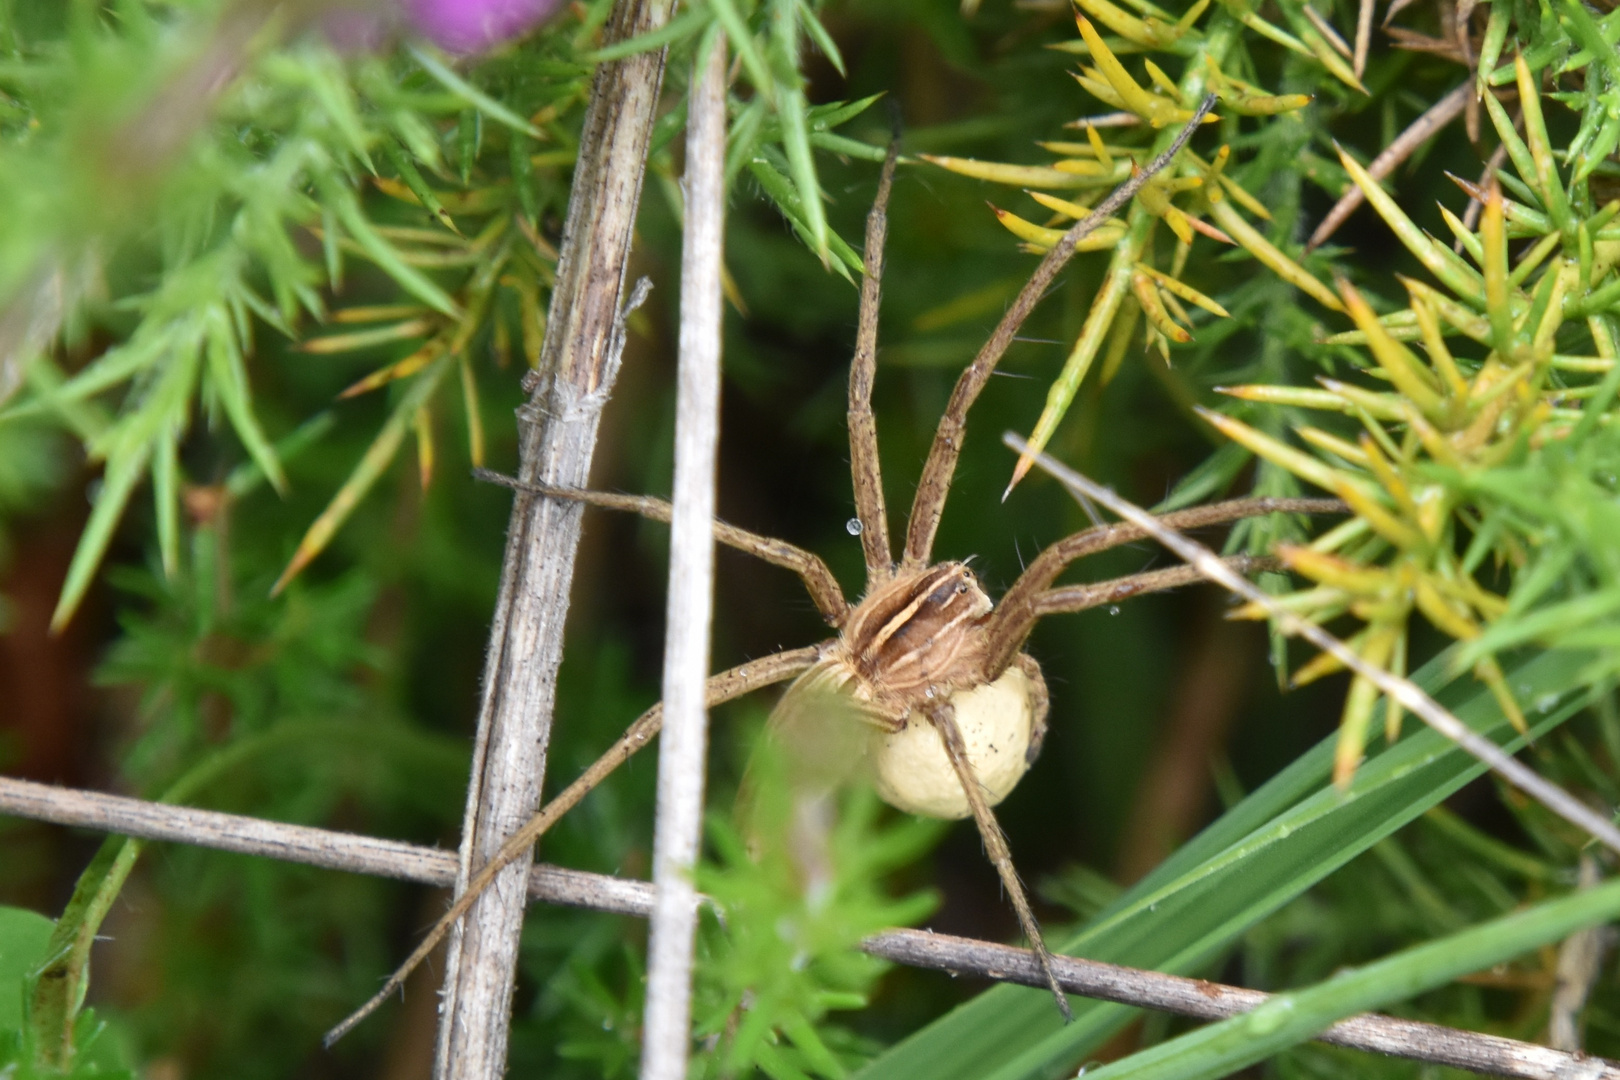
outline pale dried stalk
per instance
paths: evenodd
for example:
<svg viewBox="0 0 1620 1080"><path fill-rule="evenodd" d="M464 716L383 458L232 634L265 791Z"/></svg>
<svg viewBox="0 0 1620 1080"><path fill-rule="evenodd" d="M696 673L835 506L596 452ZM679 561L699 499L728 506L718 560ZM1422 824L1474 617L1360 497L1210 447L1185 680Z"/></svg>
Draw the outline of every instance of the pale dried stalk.
<svg viewBox="0 0 1620 1080"><path fill-rule="evenodd" d="M582 134L538 374L521 428L521 480L571 488L586 486L600 418L622 348L621 299L628 253L665 57L657 50L601 65L594 78ZM582 512L581 506L519 492L515 496L487 657L456 885L459 893L473 874L536 809L540 795ZM434 1074L442 1080L501 1080L505 1072L507 1033L529 858L522 858L497 877L450 936ZM609 44L660 27L668 20L674 0L618 0L604 38Z"/></svg>
<svg viewBox="0 0 1620 1080"><path fill-rule="evenodd" d="M59 824L273 858L283 861L443 886L453 881L456 868L452 853L405 843L0 777L0 812ZM1373 1014L1344 1019L1316 1039L1345 1047L1526 1080L1620 1080L1620 1068L1603 1060L1509 1039ZM1270 997L1266 993L1193 979L1058 955L1053 961L1060 984L1071 994L1207 1019L1223 1018L1256 1008ZM1030 950L917 930L899 929L875 934L861 943L864 952L894 963L1044 988L1041 968ZM651 883L541 865L530 869L527 894L534 900L641 917L652 912L655 891Z"/></svg>
<svg viewBox="0 0 1620 1080"><path fill-rule="evenodd" d="M1285 635L1301 637L1376 686L1379 690L1530 797L1616 852L1620 852L1620 829L1556 785L1543 778L1493 742L1472 730L1414 683L1368 662L1343 642L1307 620L1279 605L1276 600L1242 577L1210 550L1159 522L1152 515L1045 454L1035 454L1034 462L1077 496L1085 496L1142 529L1209 579L1265 610ZM1021 455L1028 453L1028 443L1013 432L1006 432L1002 441Z"/></svg>
<svg viewBox="0 0 1620 1080"><path fill-rule="evenodd" d="M686 1073L690 1046L691 983L698 896L693 878L701 835L707 732L706 692L712 612L715 499L722 321L721 287L725 190L726 106L725 37L717 35L707 56L695 60L688 115L671 545L663 684L663 733L659 754L654 851L655 898L649 933L647 986L640 1074L643 1080L682 1080Z"/></svg>
<svg viewBox="0 0 1620 1080"><path fill-rule="evenodd" d="M402 842L62 787L0 776L0 812L61 825L92 829L148 840L165 841L443 887L454 884L457 868L456 853ZM545 902L645 917L650 909L650 886L642 883L539 864L528 872L527 896Z"/></svg>
<svg viewBox="0 0 1620 1080"><path fill-rule="evenodd" d="M1357 23L1353 54L1353 72L1358 80L1363 77L1370 48L1370 36L1374 12L1375 0L1359 0Z"/></svg>

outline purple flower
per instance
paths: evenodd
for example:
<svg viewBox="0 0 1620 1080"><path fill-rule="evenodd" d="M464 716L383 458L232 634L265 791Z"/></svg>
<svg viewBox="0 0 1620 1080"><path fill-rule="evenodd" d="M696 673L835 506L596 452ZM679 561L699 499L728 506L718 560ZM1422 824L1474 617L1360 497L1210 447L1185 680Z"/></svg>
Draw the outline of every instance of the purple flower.
<svg viewBox="0 0 1620 1080"><path fill-rule="evenodd" d="M528 31L552 15L562 5L562 0L404 0L404 7L410 20L417 30L446 51L463 54L480 52Z"/></svg>

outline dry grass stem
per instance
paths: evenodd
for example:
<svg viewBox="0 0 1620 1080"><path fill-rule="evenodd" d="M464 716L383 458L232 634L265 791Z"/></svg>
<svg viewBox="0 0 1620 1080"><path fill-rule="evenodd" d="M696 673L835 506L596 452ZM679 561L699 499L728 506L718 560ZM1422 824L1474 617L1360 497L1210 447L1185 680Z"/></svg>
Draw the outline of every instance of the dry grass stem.
<svg viewBox="0 0 1620 1080"><path fill-rule="evenodd" d="M405 843L0 777L0 813L64 825L272 858L287 862L442 886L452 883L457 868L453 853ZM1603 1060L1505 1038L1367 1013L1341 1022L1318 1036L1318 1042L1525 1080L1620 1080L1620 1068ZM1207 1019L1219 1019L1253 1009L1270 997L1265 993L1210 982L1057 955L1052 964L1063 989L1077 995ZM894 963L1039 987L1046 985L1039 962L1030 950L918 930L896 929L873 935L861 944L862 951ZM529 871L526 891L532 900L640 917L651 914L655 890L650 883L538 864Z"/></svg>
<svg viewBox="0 0 1620 1080"><path fill-rule="evenodd" d="M716 35L708 55L695 59L688 115L671 546L662 695L664 731L658 766L654 854L655 903L651 917L640 1073L643 1080L683 1080L690 1050L691 985L698 898L693 876L701 837L708 721L706 705L713 591L715 492L719 415L726 126L726 38Z"/></svg>
<svg viewBox="0 0 1620 1080"><path fill-rule="evenodd" d="M601 65L595 72L586 109L542 349L519 430L522 481L578 488L587 485L601 414L623 350L623 297L627 262L665 59L656 50ZM581 506L519 493L514 499L486 660L456 879L458 893L534 812L539 804L582 514ZM527 848L476 901L448 943L434 1071L437 1080L503 1080L523 910ZM666 24L674 0L616 0L603 31L605 42L624 40Z"/></svg>
<svg viewBox="0 0 1620 1080"><path fill-rule="evenodd" d="M1364 76L1366 63L1370 47L1370 38L1376 0L1359 0L1358 14L1352 61L1353 72L1358 80Z"/></svg>

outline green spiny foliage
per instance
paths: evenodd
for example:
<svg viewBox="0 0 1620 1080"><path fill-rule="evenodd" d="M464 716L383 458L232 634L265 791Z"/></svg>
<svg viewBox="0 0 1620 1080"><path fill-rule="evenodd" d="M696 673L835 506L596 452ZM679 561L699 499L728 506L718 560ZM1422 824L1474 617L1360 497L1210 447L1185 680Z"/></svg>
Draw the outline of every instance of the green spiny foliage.
<svg viewBox="0 0 1620 1080"><path fill-rule="evenodd" d="M1258 232L1236 207L1268 220L1272 214L1225 170L1244 115L1263 128L1295 123L1305 95L1269 95L1221 69L1252 70L1254 61L1230 40L1233 22L1318 61L1338 82L1364 93L1359 81L1301 14L1282 3L1299 39L1243 8L1218 9L1202 34L1194 26L1207 5L1196 5L1177 21L1144 3L1145 21L1103 0L1086 0L1079 6L1118 35L1110 44L1083 14L1076 51L1096 62L1075 76L1090 95L1124 112L1099 121L1160 128L1189 118L1185 103L1212 89L1227 113L1220 150L1205 164L1190 150L1139 194L1128 221L1106 223L1085 246L1113 252L1108 271L1031 439L1037 451L1050 438L1106 342L1103 382L1118 370L1140 318L1147 341L1169 365L1172 345L1193 341L1188 303L1221 320L1228 309L1184 280L1196 235L1241 247L1280 279L1331 312L1348 314L1358 329L1322 337L1336 361L1376 383L1321 377L1321 386L1247 385L1224 391L1245 400L1348 415L1363 427L1356 442L1314 425L1297 428L1317 457L1292 448L1273 434L1200 406L1197 414L1248 451L1351 504L1356 518L1310 544L1277 547L1288 566L1317 585L1284 601L1321 623L1350 613L1366 624L1351 641L1365 660L1400 674L1406 670L1412 614L1470 646L1456 658L1486 682L1522 729L1521 709L1502 674L1496 654L1527 643L1594 650L1600 657L1587 674L1594 684L1612 679L1620 598L1616 553L1614 409L1620 376L1611 318L1620 300L1612 222L1619 205L1593 196L1620 127L1601 105L1610 98L1606 25L1573 3L1552 23L1538 19L1522 56L1496 70L1508 9L1493 7L1477 89L1512 166L1484 190L1459 181L1483 211L1475 229L1442 205L1457 253L1426 233L1349 152L1338 149L1339 167L1438 286L1403 277L1410 306L1381 318L1336 266L1337 290ZM1096 120L1081 120L1088 141L1042 144L1065 157L1049 167L1007 166L950 158L929 159L966 176L1051 189L1108 190L1148 147L1105 144ZM1361 757L1377 692L1358 675L1346 700L1336 776L1345 783ZM1581 127L1556 150L1540 105L1545 79L1580 77L1581 90L1547 94L1579 112ZM1180 83L1146 58L1150 89L1136 82L1117 52L1173 55L1185 65ZM1046 250L1062 233L997 208L996 216L1033 251ZM1030 196L1062 221L1085 215L1085 205L1032 189ZM1490 86L1512 81L1523 106L1523 137ZM1165 270L1153 266L1156 222L1175 234ZM1295 674L1299 686L1340 667L1325 655ZM1386 711L1386 737L1399 736L1400 709ZM1489 587L1507 576L1516 582L1508 597ZM1510 259L1509 242L1532 240ZM1422 342L1421 357L1403 342Z"/></svg>
<svg viewBox="0 0 1620 1080"><path fill-rule="evenodd" d="M1477 671L1489 687L1450 689L1469 720L1505 739L1511 718L1535 731L1537 765L1580 794L1613 803L1620 738L1610 710L1568 735L1553 728L1615 674L1614 303L1615 18L1568 2L1482 4L1471 25L1482 84L1518 91L1526 122L1515 136L1513 99L1481 105L1510 155L1475 224L1456 197L1446 244L1424 234L1422 213L1369 181L1363 162L1464 70L1444 58L1380 53L1359 77L1326 24L1354 25L1351 5L1204 3L1180 10L1088 0L1079 40L1050 31L1069 11L984 12L966 24L946 3L873 13L792 3L694 5L649 39L600 48L607 3L579 4L528 42L464 63L419 46L345 55L298 18L244 34L236 5L0 3L0 316L0 388L0 513L42 501L64 431L106 470L57 619L65 622L124 533L151 550L152 572L119 572L122 633L103 678L140 691L142 728L120 752L126 782L154 797L185 783L209 806L344 826L360 806L374 832L447 830L456 804L454 755L399 715L404 683L441 677L424 648L417 673L392 657L393 595L494 573L431 525L401 572L367 545L394 460L414 437L417 481L387 500L399 516L444 514L450 493L417 491L446 462L501 460L511 422L490 420L538 349L591 63L668 43L672 105L699 43L723 31L738 58L727 175L776 209L767 227L733 199L732 290L764 332L727 341L732 380L751 401L791 384L797 411L772 431L816 431L837 447L838 377L799 395L780 343L818 318L848 322L850 294L823 290L786 233L851 277L862 184L887 132L865 109L906 64L848 47L862 17L889 18L995 90L988 122L914 128L907 138L959 173L1035 188L1040 209L997 217L1036 249L1162 143L1205 89L1218 94L1220 120L1103 235L1110 255L1082 256L1056 316L1068 362L1029 370L1050 386L1037 434L1064 453L1116 471L1180 444L1150 409L1097 425L1098 405L1157 386L1156 410L1191 433L1217 385L1241 389L1210 421L1232 435L1171 491L1166 508L1215 497L1241 478L1260 495L1323 486L1355 503L1355 521L1310 543L1295 521L1236 529L1232 544L1284 553L1313 587L1286 596L1321 620L1352 616L1362 653L1398 670L1434 650L1422 621L1463 642L1424 683ZM1245 801L1139 889L1089 905L1076 947L1127 962L1207 972L1221 956L1242 955L1256 986L1292 987L1573 890L1582 839L1508 794L1510 843L1428 808L1473 774L1410 731L1335 793L1327 746ZM714 1075L839 1076L950 1002L924 975L903 1004L850 943L925 906L889 900L875 882L928 847L931 828L885 821L854 796L831 840L840 869L831 891L807 897L793 865L747 859L745 838L716 823L704 883L728 917L704 931L701 1064ZM144 1052L222 1075L307 1073L301 1050L387 966L389 909L382 886L168 849L144 879L166 904L152 951L161 991L126 1008ZM596 1076L635 1069L641 946L624 920L551 911L530 925L513 1068ZM930 272L890 276L884 365L915 364L882 410L887 451L919 440L900 423L943 394L934 377L963 360L954 333L1005 294L956 268L966 250L1006 278L1020 271L938 173L938 217L897 207L895 258ZM873 1075L1034 1075L1077 1066L1120 1028L1119 1011L1095 1010L1059 1034L1049 1004L1006 989L876 1060ZM593 627L568 647L599 670L566 677L554 771L583 763L646 703L625 642ZM594 795L546 844L547 859L628 875L645 866L650 798L631 776ZM1406 297L1371 255L1298 242L1301 217L1355 184L1405 248ZM1539 1038L1545 994L1474 982L1425 994L1411 1008L1423 1017ZM650 177L666 198L642 223L644 245L665 253L679 208L676 104L656 129ZM1397 1067L1302 1048L1277 1059L1284 1075L1381 1074ZM1352 687L1338 756L1343 780L1381 714L1366 687ZM625 425L640 488L657 488L656 421ZM1096 771L1126 776L1154 726L1122 711L1107 730L1142 729ZM1589 1017L1596 1050L1616 1037L1614 980L1601 980ZM331 408L307 384L348 363L335 384L389 399ZM825 102L807 73L819 53L859 99ZM1072 532L1074 520L996 517L996 534ZM237 58L218 90L194 94L198 56ZM317 498L275 518L259 504L265 484ZM1040 138L1056 163L1006 168L1028 139ZM1078 89L1034 43L1082 58ZM358 567L294 578L321 550ZM1511 973L1546 978L1548 956L1534 953ZM1062 693L1101 694L1082 665ZM1130 112L1136 124L1108 127L1097 108ZM1058 112L1089 117L1055 140Z"/></svg>
<svg viewBox="0 0 1620 1080"><path fill-rule="evenodd" d="M579 116L608 0L579 8L572 24L482 65L471 82L423 46L393 57L340 55L313 26L261 26L243 9L190 19L132 0L113 18L85 2L72 5L59 35L32 40L23 23L7 24L11 63L0 79L32 91L10 119L14 148L0 168L0 198L19 210L0 225L0 292L13 295L27 321L0 343L0 404L27 385L0 424L45 415L71 429L106 475L52 623L62 627L78 607L137 487L150 477L162 562L171 572L178 560L182 446L196 420L227 421L247 453L280 492L287 480L254 406L247 368L263 328L297 340L317 356L412 342L410 351L350 386L349 395L401 383L389 416L346 483L306 533L277 588L315 558L414 432L424 484L434 471L432 408L453 369L459 379L473 464L485 458L474 347L506 366L515 349L536 363L557 251L548 236L564 215ZM868 105L808 107L796 66L802 34L837 53L807 4L789 0L758 10L719 15L756 82L754 100L737 105L728 176L746 167L813 249L836 254L846 276L860 269L859 257L827 229L810 147L880 156L882 152L830 132ZM122 340L72 376L39 352L95 310ZM329 308L324 291L342 291L351 255L387 274L402 302ZM690 47L715 20L685 18L648 40L624 43L608 56L674 42ZM668 145L683 118L677 110L654 139L655 169L670 177ZM195 84L221 65L247 69L223 94ZM106 249L138 244L158 257L120 266ZM306 320L368 327L304 337ZM115 294L91 305L92 285L105 277ZM279 29L289 38L279 49L252 40ZM296 243L300 233L319 241L319 258ZM89 221L77 212L85 203L99 209Z"/></svg>

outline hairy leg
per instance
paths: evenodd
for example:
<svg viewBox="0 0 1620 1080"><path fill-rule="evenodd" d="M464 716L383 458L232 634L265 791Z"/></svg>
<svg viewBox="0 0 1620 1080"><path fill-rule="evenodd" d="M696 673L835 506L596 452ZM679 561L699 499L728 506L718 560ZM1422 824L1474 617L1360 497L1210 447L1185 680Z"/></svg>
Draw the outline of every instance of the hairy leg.
<svg viewBox="0 0 1620 1080"><path fill-rule="evenodd" d="M949 704L941 704L929 709L929 718L939 732L950 760L958 776L974 816L987 852L1012 902L1023 930L1038 961L1045 980L1065 1021L1072 1020L1072 1012L1054 971L1051 953L1046 946L1038 923L1031 909L1022 883L1017 874L1006 839L987 801L967 755L966 746Z"/></svg>
<svg viewBox="0 0 1620 1080"><path fill-rule="evenodd" d="M1053 543L1038 555L1010 588L991 617L991 647L985 672L992 678L1001 673L1026 640L1036 621L1045 614L1080 610L1109 599L1098 599L1091 603L1081 602L1089 595L1080 590L1123 589L1140 575L1094 585L1049 589L1053 581L1076 559L1147 537L1146 531L1128 523L1117 523L1090 528ZM1311 514L1343 514L1349 508L1339 500L1294 498L1248 498L1206 505L1166 514L1159 519L1168 527L1183 530L1221 524L1275 512ZM1186 584L1183 580L1168 580L1163 584L1126 591L1119 597ZM1072 599L1078 606L1062 606Z"/></svg>
<svg viewBox="0 0 1620 1080"><path fill-rule="evenodd" d="M784 541L767 537L715 520L714 533L717 542L793 572L800 576L818 610L831 626L841 625L850 608L835 577L820 557ZM574 501L601 508L628 512L667 524L671 519L672 508L668 501L654 497L609 493L526 483L489 470L474 469L475 478L510 488L550 497Z"/></svg>
<svg viewBox="0 0 1620 1080"><path fill-rule="evenodd" d="M327 1034L324 1041L329 1047L370 1014L397 989L464 914L500 871L529 848L564 814L659 732L662 722L661 703L648 710L631 725L622 737L578 778L508 838L494 856L481 867L442 918L375 996ZM709 708L792 677L813 665L825 652L826 644L786 651L738 666L711 677L706 686L706 703Z"/></svg>
<svg viewBox="0 0 1620 1080"><path fill-rule="evenodd" d="M967 414L1022 325L1074 253L1077 243L1127 203L1146 182L1167 166L1207 116L1216 99L1207 97L1167 150L1138 171L1094 209L1091 214L1077 222L1046 255L1008 309L984 346L958 379L935 434L918 486L910 514L902 565L906 570L918 570L930 564L933 542L962 447Z"/></svg>
<svg viewBox="0 0 1620 1080"><path fill-rule="evenodd" d="M1036 619L1053 614L1077 612L1105 604L1118 602L1135 596L1177 588L1207 580L1194 567L1178 566L1094 583L1069 586L1048 590L1035 598L1033 606ZM1237 572L1245 575L1266 571L1280 571L1285 569L1280 559L1269 556L1237 555L1223 558L1223 562Z"/></svg>
<svg viewBox="0 0 1620 1080"><path fill-rule="evenodd" d="M882 481L875 419L870 405L874 378L886 228L886 212L898 155L898 138L891 142L881 175L876 198L866 222L864 266L856 347L851 366L847 410L853 488L866 566L868 591L889 581L894 571Z"/></svg>

